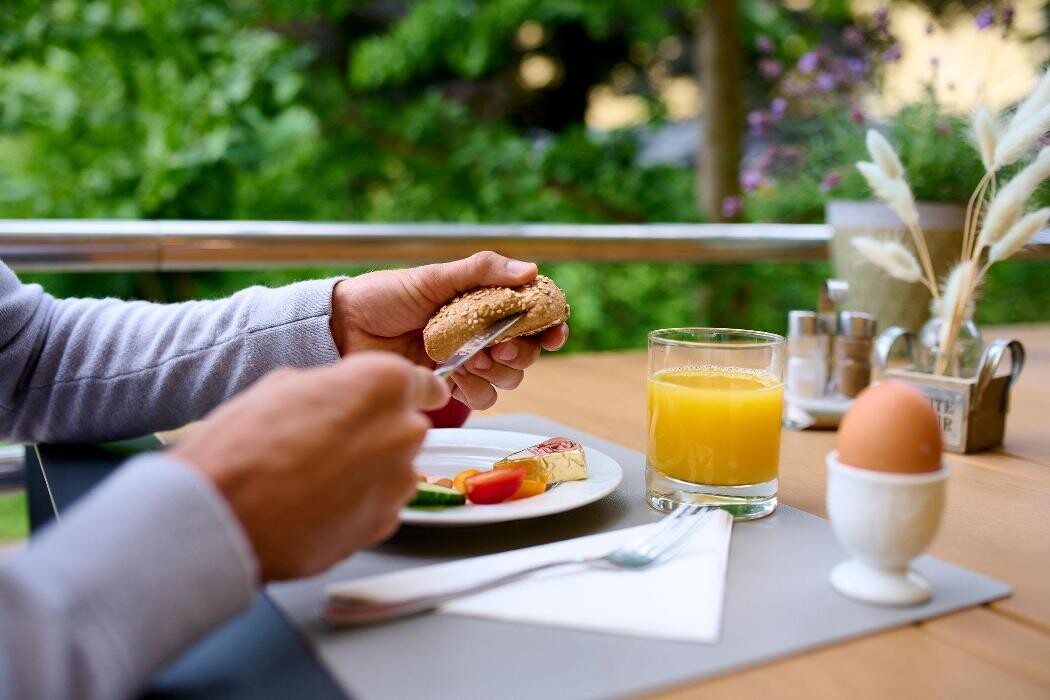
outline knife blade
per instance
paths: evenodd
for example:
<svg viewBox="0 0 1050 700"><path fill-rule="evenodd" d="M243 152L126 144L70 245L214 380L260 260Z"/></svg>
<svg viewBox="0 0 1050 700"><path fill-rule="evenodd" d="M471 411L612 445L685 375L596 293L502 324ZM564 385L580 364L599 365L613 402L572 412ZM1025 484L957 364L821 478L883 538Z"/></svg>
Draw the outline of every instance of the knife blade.
<svg viewBox="0 0 1050 700"><path fill-rule="evenodd" d="M483 349L493 340L505 332L526 315L526 312L520 312L511 316L499 320L480 331L470 338L454 353L446 360L435 367L434 374L440 378L446 377Z"/></svg>

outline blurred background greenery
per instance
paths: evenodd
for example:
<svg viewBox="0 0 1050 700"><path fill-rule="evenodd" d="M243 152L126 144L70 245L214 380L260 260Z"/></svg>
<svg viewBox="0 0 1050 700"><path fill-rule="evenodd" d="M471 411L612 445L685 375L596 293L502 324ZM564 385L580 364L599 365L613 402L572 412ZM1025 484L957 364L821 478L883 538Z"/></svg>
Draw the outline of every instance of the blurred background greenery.
<svg viewBox="0 0 1050 700"><path fill-rule="evenodd" d="M315 221L570 222L695 222L709 220L820 222L827 199L868 197L853 169L869 125L883 129L900 147L919 198L964 202L978 177L979 164L965 137L968 110L978 99L1003 109L1025 95L1046 53L1047 2L883 2L839 0L741 1L725 60L741 65L739 105L704 100L704 85L720 68L699 60L698 35L712 4L701 0L485 0L297 0L5 0L0 13L0 218L77 218L284 219ZM559 263L546 266L574 302L572 350L638 347L653 326L705 324L784 330L787 309L813 307L826 263L716 265ZM168 301L224 295L242 287L359 270L288 270L178 273L23 274L59 295L107 295ZM977 314L983 323L1050 320L1050 262L1024 261L994 267ZM729 118L740 122L743 155L712 203L698 196L703 155L725 145L703 142L704 124Z"/></svg>

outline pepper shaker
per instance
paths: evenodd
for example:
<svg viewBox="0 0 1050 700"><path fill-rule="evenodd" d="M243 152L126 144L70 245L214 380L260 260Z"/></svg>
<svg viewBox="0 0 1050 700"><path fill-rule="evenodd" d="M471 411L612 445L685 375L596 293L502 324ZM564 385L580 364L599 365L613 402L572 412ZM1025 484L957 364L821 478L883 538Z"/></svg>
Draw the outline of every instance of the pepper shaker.
<svg viewBox="0 0 1050 700"><path fill-rule="evenodd" d="M845 311L839 315L839 332L834 344L834 356L833 387L838 394L850 398L854 397L870 384L872 368L872 354L874 339L877 329L877 321L873 315L861 312Z"/></svg>

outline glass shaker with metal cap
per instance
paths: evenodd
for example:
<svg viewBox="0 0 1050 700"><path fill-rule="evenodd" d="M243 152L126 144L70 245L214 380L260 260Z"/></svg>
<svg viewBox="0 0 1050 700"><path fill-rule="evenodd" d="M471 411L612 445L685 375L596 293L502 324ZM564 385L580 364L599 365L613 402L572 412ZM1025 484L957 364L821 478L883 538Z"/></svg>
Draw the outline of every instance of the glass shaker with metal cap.
<svg viewBox="0 0 1050 700"><path fill-rule="evenodd" d="M815 311L794 310L789 312L787 345L788 353L785 375L785 387L788 397L807 398L819 398L825 394L828 380L827 360L829 351L830 333L825 328L821 318Z"/></svg>
<svg viewBox="0 0 1050 700"><path fill-rule="evenodd" d="M839 315L839 333L835 339L834 348L835 359L833 377L833 385L836 393L849 398L853 398L869 385L871 380L873 343L877 330L877 320L873 315L861 312L845 311Z"/></svg>

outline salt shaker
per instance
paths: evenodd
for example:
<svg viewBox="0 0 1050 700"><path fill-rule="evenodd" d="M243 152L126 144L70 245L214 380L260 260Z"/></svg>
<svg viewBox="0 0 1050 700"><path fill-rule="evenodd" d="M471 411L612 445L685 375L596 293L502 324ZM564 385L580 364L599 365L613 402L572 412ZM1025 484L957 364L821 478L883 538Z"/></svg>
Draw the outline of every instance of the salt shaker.
<svg viewBox="0 0 1050 700"><path fill-rule="evenodd" d="M873 315L861 312L843 311L839 318L839 332L834 342L834 359L833 387L838 394L852 399L870 384L871 379L873 344L877 329L877 321Z"/></svg>
<svg viewBox="0 0 1050 700"><path fill-rule="evenodd" d="M796 310L789 312L788 331L788 355L785 377L786 391L789 396L801 398L818 398L824 395L828 379L827 361L830 335L825 329L817 312Z"/></svg>

